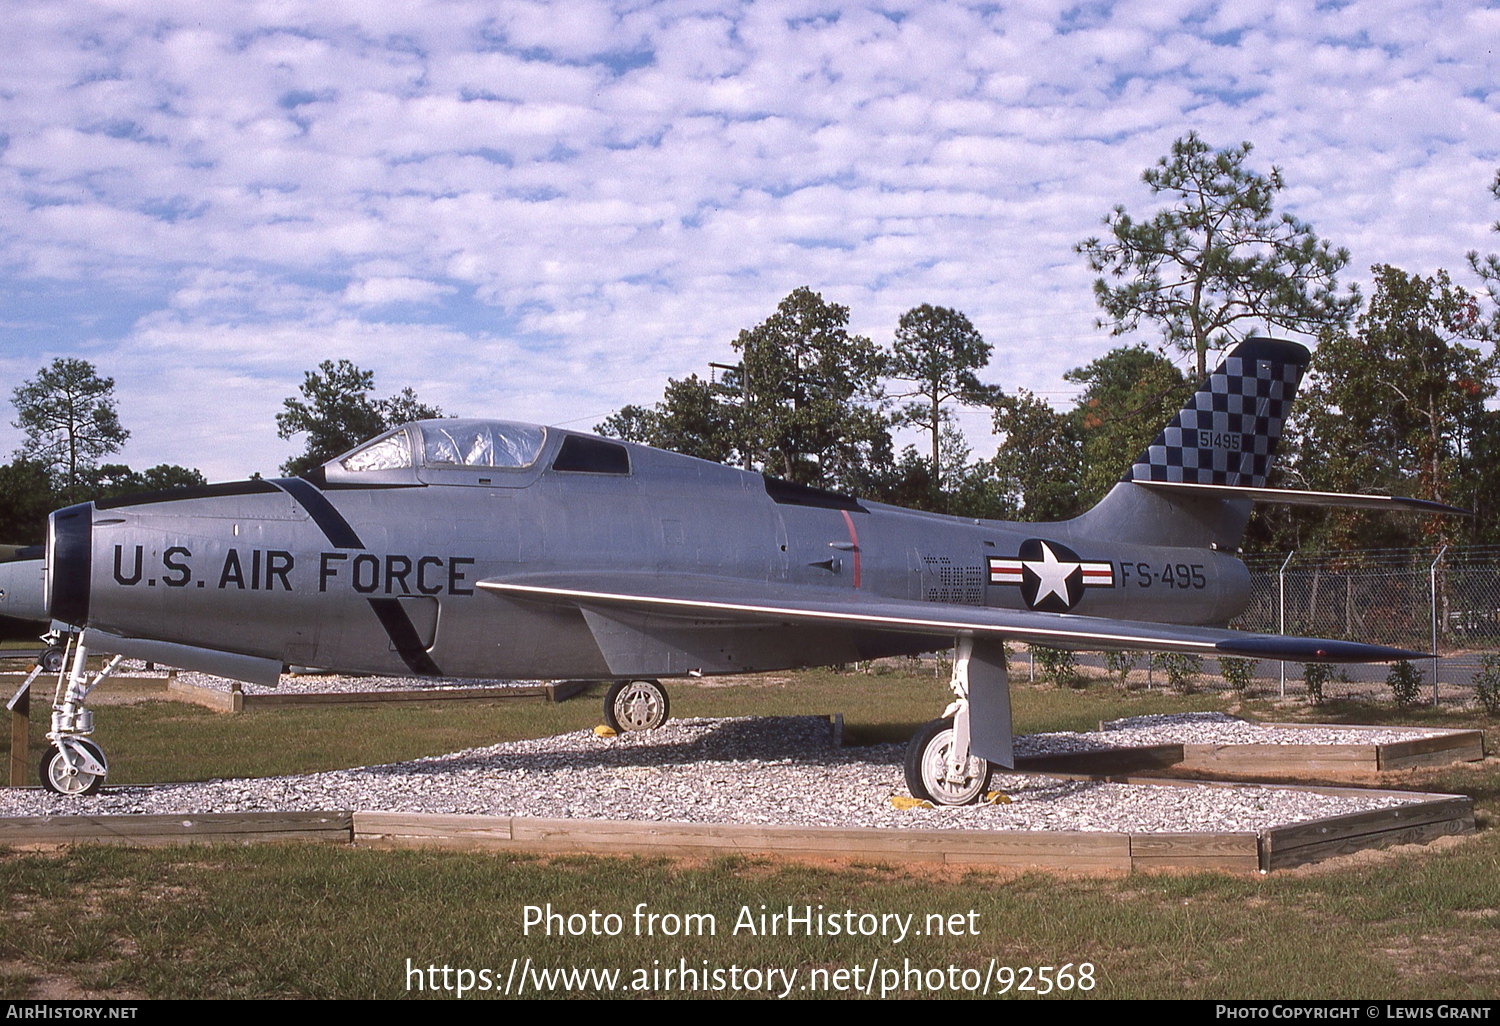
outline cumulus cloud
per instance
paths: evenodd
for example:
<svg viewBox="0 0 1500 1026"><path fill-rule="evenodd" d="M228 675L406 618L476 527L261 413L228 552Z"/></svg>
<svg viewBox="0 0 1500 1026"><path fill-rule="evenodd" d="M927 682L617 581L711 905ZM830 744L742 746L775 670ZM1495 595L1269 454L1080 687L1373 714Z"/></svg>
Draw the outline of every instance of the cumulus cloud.
<svg viewBox="0 0 1500 1026"><path fill-rule="evenodd" d="M374 370L383 392L408 384L449 411L589 425L623 403L655 400L666 377L702 371L793 288L805 284L852 308L854 329L885 341L903 310L925 301L962 308L997 347L990 379L1067 399L1060 374L1115 344L1095 326L1089 275L1072 248L1113 204L1149 211L1139 174L1191 128L1219 146L1254 140L1257 167L1281 166L1290 185L1284 205L1353 253L1351 279L1378 261L1423 271L1460 265L1465 250L1495 248L1486 187L1499 160L1500 118L1490 70L1500 16L1479 2L1300 6L1250 0L867 4L814 0L613 2L210 5L37 1L7 5L11 58L0 69L0 295L9 298L0 365L14 384L55 355L85 355L117 378L132 463L183 462L222 478L275 467L291 447L275 437L274 414L318 360L346 357Z"/></svg>

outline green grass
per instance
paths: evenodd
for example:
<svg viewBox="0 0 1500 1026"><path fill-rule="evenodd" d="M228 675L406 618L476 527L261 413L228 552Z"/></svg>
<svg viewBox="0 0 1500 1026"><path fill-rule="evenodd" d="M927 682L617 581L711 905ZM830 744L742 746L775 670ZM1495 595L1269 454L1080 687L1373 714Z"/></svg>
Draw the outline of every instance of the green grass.
<svg viewBox="0 0 1500 1026"><path fill-rule="evenodd" d="M65 974L89 990L163 997L406 997L406 965L490 968L503 980L513 957L547 968L570 966L618 969L625 974L659 965L780 967L806 982L808 970L900 965L985 969L992 958L1009 966L1093 963L1098 997L1487 998L1500 982L1500 929L1493 912L1493 881L1500 868L1500 846L1489 836L1455 850L1319 875L1255 878L1143 875L1109 879L975 873L948 876L876 866L823 868L733 858L700 865L646 859L554 858L432 852L389 852L294 845L160 850L80 847L53 854L11 854L0 860L0 960L12 968L0 981L7 997L24 995L38 976ZM742 906L758 914L761 904L908 915L958 915L977 926L977 937L764 937L732 932ZM524 906L549 904L560 913L618 913L625 931L620 937L524 935ZM631 912L642 902L652 911L714 915L713 937L633 937Z"/></svg>
<svg viewBox="0 0 1500 1026"><path fill-rule="evenodd" d="M0 854L0 998L46 996L62 982L94 993L153 997L420 997L406 989L405 962L508 973L513 957L546 968L573 966L633 971L679 964L795 969L801 986L810 971L899 966L987 970L991 959L1013 966L1091 962L1101 997L1252 997L1488 998L1500 988L1500 920L1493 897L1500 874L1500 831L1488 830L1460 844L1260 878L1202 874L1079 877L868 865L818 867L745 858L705 862L622 858L537 858L477 853L369 850L315 845L149 849L94 847ZM166 702L100 708L98 738L112 757L112 782L268 774L374 763L595 725L599 691L555 706L535 701L266 710L229 716ZM925 674L810 672L728 681L670 683L676 716L844 712L848 733L863 741L901 740L946 702L946 683ZM924 916L976 913L979 936L882 938L753 936L731 933L739 909L763 904ZM1014 690L1018 730L1092 729L1101 720L1150 712L1226 708L1232 697L1018 686ZM1472 793L1486 823L1500 810L1500 767L1489 764L1410 772L1392 785ZM624 937L523 936L523 908L550 903L558 911L622 914ZM714 937L632 937L630 913L641 901L658 912L714 914ZM1332 704L1315 710L1317 720L1489 724L1483 716ZM1248 702L1241 710L1275 720L1294 711Z"/></svg>

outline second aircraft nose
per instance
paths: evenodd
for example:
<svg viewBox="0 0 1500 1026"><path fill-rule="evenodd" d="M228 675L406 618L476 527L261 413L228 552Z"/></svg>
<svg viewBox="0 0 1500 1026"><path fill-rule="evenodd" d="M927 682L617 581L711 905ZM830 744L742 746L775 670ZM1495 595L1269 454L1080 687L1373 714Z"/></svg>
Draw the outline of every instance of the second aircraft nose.
<svg viewBox="0 0 1500 1026"><path fill-rule="evenodd" d="M0 563L0 615L30 621L44 621L48 620L45 589L45 562L41 558Z"/></svg>

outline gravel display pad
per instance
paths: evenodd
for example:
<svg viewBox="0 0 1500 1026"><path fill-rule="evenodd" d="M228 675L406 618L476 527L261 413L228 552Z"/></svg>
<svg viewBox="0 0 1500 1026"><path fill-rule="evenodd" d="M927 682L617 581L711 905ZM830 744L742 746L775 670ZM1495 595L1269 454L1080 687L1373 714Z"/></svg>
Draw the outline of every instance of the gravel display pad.
<svg viewBox="0 0 1500 1026"><path fill-rule="evenodd" d="M1334 796L1268 786L1153 786L1055 780L1037 776L997 774L992 785L1012 798L1010 803L953 808L897 810L890 796L906 794L902 772L904 745L835 748L827 720L811 717L678 720L655 732L600 739L589 730L393 764L289 777L106 789L95 797L66 799L38 790L0 792L0 816L345 810L478 814L555 818L854 827L1131 832L1253 832L1279 825L1400 805L1411 800L1385 793ZM1181 717L1180 728L1201 737L1213 729L1237 730L1239 721ZM1090 745L1103 735L1042 735L1018 740L1018 755L1066 738ZM1112 740L1130 737L1133 730L1165 731L1173 726L1154 716L1152 725L1103 732Z"/></svg>

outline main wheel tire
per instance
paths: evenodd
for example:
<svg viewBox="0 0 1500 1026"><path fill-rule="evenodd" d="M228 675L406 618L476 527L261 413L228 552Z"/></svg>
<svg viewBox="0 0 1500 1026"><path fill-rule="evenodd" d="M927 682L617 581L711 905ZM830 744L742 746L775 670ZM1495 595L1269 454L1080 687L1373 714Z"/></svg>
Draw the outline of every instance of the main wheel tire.
<svg viewBox="0 0 1500 1026"><path fill-rule="evenodd" d="M607 724L617 732L629 732L653 730L663 726L670 715L668 695L656 680L617 681L609 688L604 701L604 717Z"/></svg>
<svg viewBox="0 0 1500 1026"><path fill-rule="evenodd" d="M72 796L84 796L96 793L103 784L106 773L71 772L57 745L49 744L39 766L39 777L44 788L56 794ZM81 739L75 743L87 750L100 765L108 768L102 752L92 741Z"/></svg>
<svg viewBox="0 0 1500 1026"><path fill-rule="evenodd" d="M963 774L957 778L950 777L949 756L956 739L953 719L934 720L917 731L908 746L905 762L905 777L907 785L913 796L941 805L963 805L973 803L988 790L993 770L987 760L971 755Z"/></svg>
<svg viewBox="0 0 1500 1026"><path fill-rule="evenodd" d="M65 663L65 649L58 647L48 647L41 655L39 663L46 674L58 674L63 670Z"/></svg>

